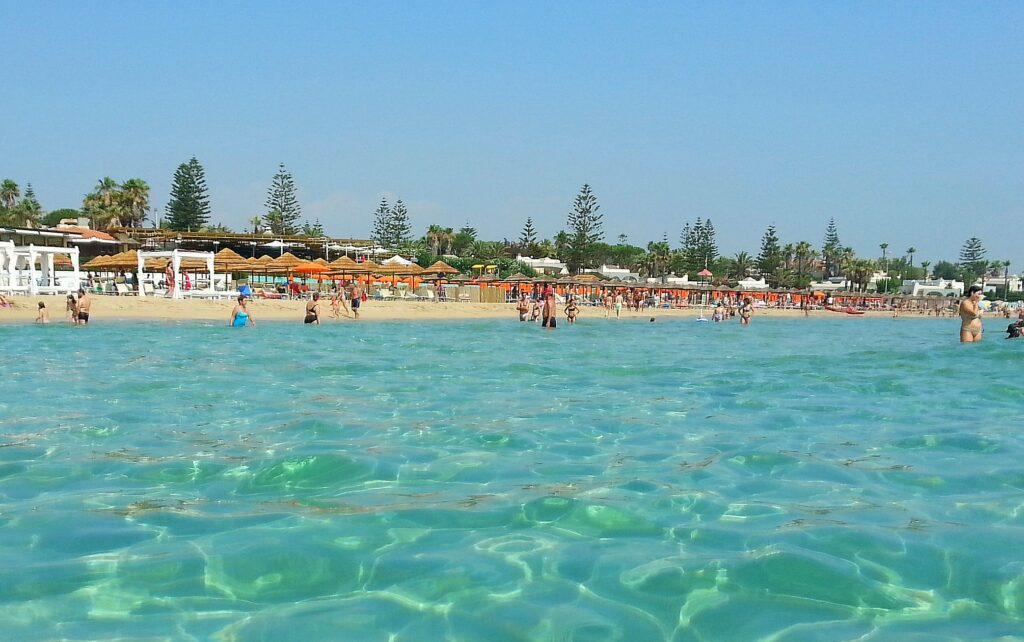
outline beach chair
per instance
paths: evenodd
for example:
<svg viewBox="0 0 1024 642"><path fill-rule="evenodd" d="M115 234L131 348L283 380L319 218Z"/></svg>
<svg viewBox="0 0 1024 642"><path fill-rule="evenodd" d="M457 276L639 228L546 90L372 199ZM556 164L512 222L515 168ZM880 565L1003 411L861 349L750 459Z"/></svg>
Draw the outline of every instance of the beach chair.
<svg viewBox="0 0 1024 642"><path fill-rule="evenodd" d="M118 296L128 296L137 294L128 285L122 282L115 282L114 285L115 291Z"/></svg>
<svg viewBox="0 0 1024 642"><path fill-rule="evenodd" d="M266 299L283 299L285 296L275 291L269 290L266 288L261 288L259 291L259 297Z"/></svg>
<svg viewBox="0 0 1024 642"><path fill-rule="evenodd" d="M457 298L458 302L464 303L468 303L471 299L469 294L467 293L460 293Z"/></svg>

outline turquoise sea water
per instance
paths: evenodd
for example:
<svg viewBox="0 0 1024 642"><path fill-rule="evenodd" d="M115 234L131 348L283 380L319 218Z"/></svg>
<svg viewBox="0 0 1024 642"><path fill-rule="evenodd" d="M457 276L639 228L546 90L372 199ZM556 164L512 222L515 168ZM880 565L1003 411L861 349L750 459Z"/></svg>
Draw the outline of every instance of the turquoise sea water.
<svg viewBox="0 0 1024 642"><path fill-rule="evenodd" d="M1024 640L1024 387L1024 342L1003 341L993 320L985 344L956 344L957 322L907 319L756 319L751 328L690 322L588 319L551 332L512 320L470 322L274 324L239 330L203 323L96 323L89 328L0 326L5 373L0 381L0 634L3 640L103 639L463 641Z"/></svg>

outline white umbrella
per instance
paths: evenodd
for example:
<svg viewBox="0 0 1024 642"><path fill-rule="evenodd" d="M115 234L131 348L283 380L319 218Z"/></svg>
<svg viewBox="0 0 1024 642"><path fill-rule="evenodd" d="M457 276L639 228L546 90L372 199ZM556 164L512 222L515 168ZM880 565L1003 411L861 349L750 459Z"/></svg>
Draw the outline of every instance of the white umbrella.
<svg viewBox="0 0 1024 642"><path fill-rule="evenodd" d="M279 248L279 256L284 254L283 253L284 248L289 245L282 240L276 240L261 245L262 247L275 248Z"/></svg>
<svg viewBox="0 0 1024 642"><path fill-rule="evenodd" d="M390 251L385 248L379 247L375 248L373 248L370 252L376 255L386 254L390 252Z"/></svg>

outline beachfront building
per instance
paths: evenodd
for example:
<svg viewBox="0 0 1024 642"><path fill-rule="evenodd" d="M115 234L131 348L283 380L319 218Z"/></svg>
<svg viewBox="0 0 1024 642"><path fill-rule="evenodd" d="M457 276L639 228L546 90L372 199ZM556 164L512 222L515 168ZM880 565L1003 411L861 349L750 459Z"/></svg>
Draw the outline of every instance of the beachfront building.
<svg viewBox="0 0 1024 642"><path fill-rule="evenodd" d="M546 275L567 275L568 271L564 263L556 259L549 257L538 258L526 257L521 255L517 255L516 260L531 268L539 274Z"/></svg>
<svg viewBox="0 0 1024 642"><path fill-rule="evenodd" d="M976 282L984 287L984 293L990 293L994 295L1001 295L1005 292L1019 292L1024 291L1024 279L1016 275L1010 275L1005 278L1002 276L989 276L984 279L984 284L980 279Z"/></svg>
<svg viewBox="0 0 1024 642"><path fill-rule="evenodd" d="M640 282L641 278L639 274L628 269L610 265L601 265L600 268L584 270L584 273L590 273L599 275L606 279L613 279L626 282Z"/></svg>
<svg viewBox="0 0 1024 642"><path fill-rule="evenodd" d="M905 295L914 296L935 296L958 297L962 296L965 288L964 283L960 281L941 279L933 279L931 280L903 280L901 288L901 293Z"/></svg>
<svg viewBox="0 0 1024 642"><path fill-rule="evenodd" d="M846 288L847 280L844 276L835 276L822 281L815 281L811 282L809 287L813 290L828 293L835 292Z"/></svg>
<svg viewBox="0 0 1024 642"><path fill-rule="evenodd" d="M765 290L769 289L769 285L764 277L755 280L753 277L748 276L738 281L736 288L743 291L754 290Z"/></svg>

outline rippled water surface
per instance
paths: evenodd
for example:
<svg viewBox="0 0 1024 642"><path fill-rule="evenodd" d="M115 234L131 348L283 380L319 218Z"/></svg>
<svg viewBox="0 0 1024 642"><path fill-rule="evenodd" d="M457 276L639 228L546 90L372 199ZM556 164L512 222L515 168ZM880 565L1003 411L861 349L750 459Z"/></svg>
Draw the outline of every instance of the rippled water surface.
<svg viewBox="0 0 1024 642"><path fill-rule="evenodd" d="M695 324L690 320L610 321L585 317L579 326L548 331L514 321L335 324L319 327L268 323L242 330L199 323L96 323L90 328L0 326L4 367L0 393L0 638L22 640L72 639L483 641L988 640L1024 637L1024 342L1002 341L991 321L987 343L959 346L954 321L869 319L756 319L753 326Z"/></svg>

